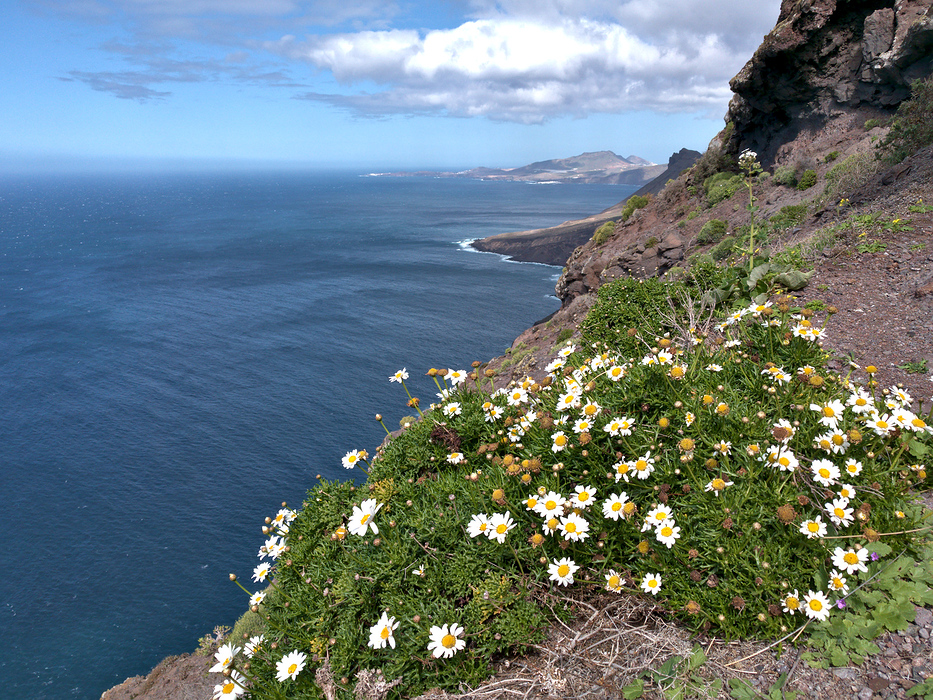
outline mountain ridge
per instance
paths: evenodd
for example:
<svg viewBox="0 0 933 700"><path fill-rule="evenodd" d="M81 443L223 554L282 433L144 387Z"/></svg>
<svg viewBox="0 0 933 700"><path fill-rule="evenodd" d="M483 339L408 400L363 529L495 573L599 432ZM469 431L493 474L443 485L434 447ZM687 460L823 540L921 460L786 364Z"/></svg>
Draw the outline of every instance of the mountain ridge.
<svg viewBox="0 0 933 700"><path fill-rule="evenodd" d="M514 168L498 168L482 166L460 171L434 171L426 170L371 173L371 177L418 177L469 178L498 181L547 182L572 182L586 184L621 184L638 185L649 182L659 175L666 167L635 155L622 157L609 150L583 152L575 156L538 161Z"/></svg>

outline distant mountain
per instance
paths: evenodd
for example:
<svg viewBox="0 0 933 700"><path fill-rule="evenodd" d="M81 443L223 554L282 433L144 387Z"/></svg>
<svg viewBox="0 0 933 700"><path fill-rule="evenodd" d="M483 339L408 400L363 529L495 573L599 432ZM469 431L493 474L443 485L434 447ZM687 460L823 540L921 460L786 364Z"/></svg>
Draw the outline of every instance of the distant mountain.
<svg viewBox="0 0 933 700"><path fill-rule="evenodd" d="M373 173L372 176L398 177L417 176L450 177L510 181L542 182L573 182L589 184L625 184L638 185L651 181L666 168L636 156L622 157L610 151L588 152L572 157L542 161L515 168L498 168L480 167L458 172L417 171L409 172Z"/></svg>

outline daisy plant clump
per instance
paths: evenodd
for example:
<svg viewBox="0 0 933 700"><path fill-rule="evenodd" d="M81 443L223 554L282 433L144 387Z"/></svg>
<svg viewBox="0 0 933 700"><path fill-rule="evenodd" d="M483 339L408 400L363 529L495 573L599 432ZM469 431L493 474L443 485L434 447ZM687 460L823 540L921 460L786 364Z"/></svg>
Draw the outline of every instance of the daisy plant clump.
<svg viewBox="0 0 933 700"><path fill-rule="evenodd" d="M831 373L819 342L825 332L811 316L778 299L731 311L705 334L689 328L679 337L656 335L651 327L626 335L627 353L604 341L563 349L542 378L529 378L488 394L476 390L462 370L430 370L439 399L401 434L388 438L369 460L365 483L318 481L299 510L270 521L253 580L273 583L255 608L265 620L265 633L248 659L229 648L217 665L253 698L319 698L330 683L351 697L358 673L379 671L397 698L429 689L474 686L491 672L491 660L538 643L555 615L568 615L568 595L607 592L639 596L669 611L691 629L725 637L778 638L832 623L849 596L862 589L899 553L918 547L929 531L910 489L926 476L922 461L931 444L930 413L922 414L908 396ZM390 378L408 390L405 371Z"/></svg>

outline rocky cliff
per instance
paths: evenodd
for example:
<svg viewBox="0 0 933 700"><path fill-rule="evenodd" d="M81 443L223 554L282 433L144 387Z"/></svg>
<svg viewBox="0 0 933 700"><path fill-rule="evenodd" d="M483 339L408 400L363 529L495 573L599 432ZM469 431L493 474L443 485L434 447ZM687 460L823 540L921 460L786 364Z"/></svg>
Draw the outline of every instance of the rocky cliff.
<svg viewBox="0 0 933 700"><path fill-rule="evenodd" d="M890 116L910 93L910 82L933 73L933 0L784 0L778 22L749 62L730 83L735 93L726 115L726 128L716 136L696 168L674 181L647 208L636 211L606 243L587 242L572 253L556 288L565 307L581 296L593 294L602 283L623 276L643 277L664 274L691 254L709 248L696 239L704 224L713 219L730 221L734 231L748 221L742 206L730 198L710 208L701 196L706 176L735 164L736 155L746 148L756 150L764 168L785 164L812 170L821 181L833 166L825 155L834 153L833 158L868 152L884 130L865 130L867 119ZM790 188L770 186L762 190L758 217L773 215L783 207L799 205L803 200L813 200L813 193Z"/></svg>
<svg viewBox="0 0 933 700"><path fill-rule="evenodd" d="M726 152L737 154L746 148L757 152L765 168L781 160L783 145L793 142L802 131L817 131L839 116L859 111L866 118L872 114L890 114L910 93L910 83L933 70L933 17L927 0L784 0L776 27L766 36L760 47L730 84L734 94L725 119L734 127L724 139Z"/></svg>

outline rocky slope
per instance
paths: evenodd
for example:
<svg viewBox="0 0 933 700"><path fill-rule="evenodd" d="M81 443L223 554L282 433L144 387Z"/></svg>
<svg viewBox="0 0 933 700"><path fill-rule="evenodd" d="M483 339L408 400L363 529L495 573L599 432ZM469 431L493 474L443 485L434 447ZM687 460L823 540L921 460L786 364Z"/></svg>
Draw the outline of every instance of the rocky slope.
<svg viewBox="0 0 933 700"><path fill-rule="evenodd" d="M889 114L906 95L905 86L912 77L930 73L933 39L932 1L785 0L778 25L733 83L736 94L727 116L731 123L692 170L677 177L600 246L589 240L573 252L557 287L563 306L553 317L525 331L506 356L492 361L500 385L526 374L541 375L559 338L575 331L603 283L623 275L645 276L665 273L695 253L711 249L696 239L706 221L721 219L734 231L749 221L741 191L709 208L703 196L703 182L712 165L748 146L759 150L767 167L783 166L814 171L817 185L803 190L776 183L774 177L756 184L760 220L779 214L784 207L804 205L805 216L770 243L776 247L802 240L817 273L800 301L819 300L839 308L828 324L830 348L860 364L877 363L882 386L900 381L917 397L930 397L928 376L905 368L933 362L933 206L933 146L893 168L866 171L845 190L826 189L831 169L852 157L871 153L884 127L865 128L866 117ZM883 652L860 668L817 670L767 650L720 644L725 659L749 656L751 661L737 670L765 694L779 672L790 672L788 689L822 700L904 698L908 688L933 673L933 616L921 609L910 630L879 639ZM552 657L530 658L506 667L482 689L464 697L571 696L616 697L586 670L593 667L569 641L576 630L555 629ZM106 700L208 700L213 679L205 678L210 657L188 656L165 660L150 676L135 678L105 693ZM630 629L624 615L606 623L614 629L643 630L647 612L638 610ZM522 672L532 679L525 686L515 679ZM656 646L644 658L657 658Z"/></svg>

